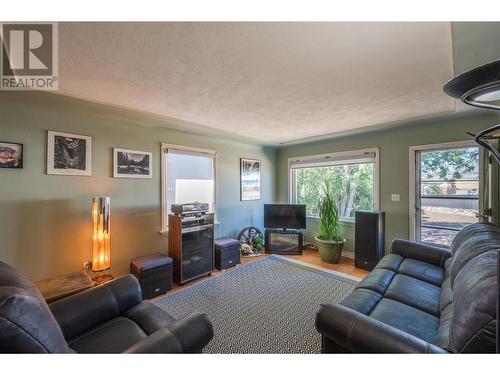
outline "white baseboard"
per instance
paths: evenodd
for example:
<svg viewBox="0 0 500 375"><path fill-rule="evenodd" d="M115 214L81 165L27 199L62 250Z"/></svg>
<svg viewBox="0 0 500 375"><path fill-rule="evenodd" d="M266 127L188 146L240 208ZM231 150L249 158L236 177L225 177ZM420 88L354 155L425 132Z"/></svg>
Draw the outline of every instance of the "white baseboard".
<svg viewBox="0 0 500 375"><path fill-rule="evenodd" d="M342 256L346 257L347 258L354 259L355 257L354 252L350 251L343 251Z"/></svg>

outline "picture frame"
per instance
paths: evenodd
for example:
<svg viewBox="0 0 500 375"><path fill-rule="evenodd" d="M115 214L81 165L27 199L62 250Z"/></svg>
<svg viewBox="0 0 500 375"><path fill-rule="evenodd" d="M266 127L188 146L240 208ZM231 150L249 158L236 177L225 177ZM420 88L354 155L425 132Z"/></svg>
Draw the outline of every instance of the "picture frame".
<svg viewBox="0 0 500 375"><path fill-rule="evenodd" d="M261 200L261 161L257 159L240 158L240 200L244 201Z"/></svg>
<svg viewBox="0 0 500 375"><path fill-rule="evenodd" d="M23 169L24 153L24 144L19 143L0 141L0 168L11 169Z"/></svg>
<svg viewBox="0 0 500 375"><path fill-rule="evenodd" d="M47 175L54 175L81 176L92 176L92 137L68 133L52 131L48 131L47 150Z"/></svg>
<svg viewBox="0 0 500 375"><path fill-rule="evenodd" d="M118 148L113 148L113 178L152 178L152 160L153 156L151 152Z"/></svg>

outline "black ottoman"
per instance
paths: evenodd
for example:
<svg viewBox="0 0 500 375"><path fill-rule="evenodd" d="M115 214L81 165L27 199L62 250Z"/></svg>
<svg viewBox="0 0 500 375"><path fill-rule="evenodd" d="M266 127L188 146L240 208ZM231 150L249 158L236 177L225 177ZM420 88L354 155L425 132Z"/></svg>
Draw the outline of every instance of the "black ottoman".
<svg viewBox="0 0 500 375"><path fill-rule="evenodd" d="M142 299L150 299L166 292L172 289L172 258L169 257L161 253L154 253L154 254L138 257L131 260L130 271L139 281L142 291Z"/></svg>
<svg viewBox="0 0 500 375"><path fill-rule="evenodd" d="M227 238L216 239L214 242L215 248L215 267L219 270L223 270L235 266L240 263L240 252L239 248L240 244L238 240Z"/></svg>

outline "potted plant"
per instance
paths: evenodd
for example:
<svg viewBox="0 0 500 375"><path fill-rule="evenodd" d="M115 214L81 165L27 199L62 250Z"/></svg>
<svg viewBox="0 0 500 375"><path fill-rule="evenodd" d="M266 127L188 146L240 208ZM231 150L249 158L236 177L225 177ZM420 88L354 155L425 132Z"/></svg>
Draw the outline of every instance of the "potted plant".
<svg viewBox="0 0 500 375"><path fill-rule="evenodd" d="M342 251L346 240L342 236L340 225L340 220L339 213L333 191L332 184L330 180L325 179L322 186L323 194L320 199L319 206L319 224L315 239L317 244L321 260L328 263L338 263L342 254Z"/></svg>

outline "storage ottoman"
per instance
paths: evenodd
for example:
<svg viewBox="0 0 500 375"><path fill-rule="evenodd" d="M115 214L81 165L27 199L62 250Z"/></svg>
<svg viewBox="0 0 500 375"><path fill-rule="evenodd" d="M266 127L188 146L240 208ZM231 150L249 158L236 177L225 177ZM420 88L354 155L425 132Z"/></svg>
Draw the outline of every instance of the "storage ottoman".
<svg viewBox="0 0 500 375"><path fill-rule="evenodd" d="M142 291L142 296L143 300L152 298L164 293L172 289L172 258L169 257L161 253L154 253L154 254L138 257L131 260L130 271L139 281Z"/></svg>

